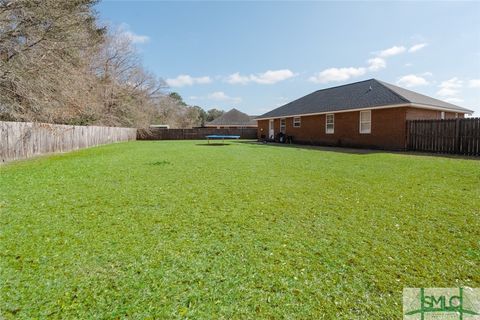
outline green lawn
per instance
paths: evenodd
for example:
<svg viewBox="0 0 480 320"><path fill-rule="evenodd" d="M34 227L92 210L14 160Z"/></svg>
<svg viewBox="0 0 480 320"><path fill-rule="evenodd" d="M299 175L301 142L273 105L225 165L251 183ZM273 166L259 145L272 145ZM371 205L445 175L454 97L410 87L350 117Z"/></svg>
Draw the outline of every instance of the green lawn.
<svg viewBox="0 0 480 320"><path fill-rule="evenodd" d="M258 318L277 319L400 319L402 315L402 287L480 287L480 161L383 153L357 154L236 142L226 146L204 146L200 141L140 141L105 146L59 155L18 162L0 167L0 318L180 318L203 319Z"/></svg>

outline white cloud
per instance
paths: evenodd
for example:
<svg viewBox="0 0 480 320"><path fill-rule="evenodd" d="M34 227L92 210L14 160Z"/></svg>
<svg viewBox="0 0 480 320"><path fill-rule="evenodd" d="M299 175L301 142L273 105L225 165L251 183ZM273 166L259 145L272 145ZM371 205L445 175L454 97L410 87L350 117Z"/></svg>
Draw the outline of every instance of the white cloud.
<svg viewBox="0 0 480 320"><path fill-rule="evenodd" d="M263 73L252 74L248 75L242 75L238 72L230 75L227 77L226 81L231 84L246 84L252 82L260 84L274 84L278 82L283 81L296 76L297 75L288 69L283 69L279 70L269 70Z"/></svg>
<svg viewBox="0 0 480 320"><path fill-rule="evenodd" d="M400 78L397 82L398 86L410 87L414 87L419 86L428 85L429 83L425 78L412 74L408 75L406 75Z"/></svg>
<svg viewBox="0 0 480 320"><path fill-rule="evenodd" d="M218 101L227 101L231 102L238 103L242 100L241 99L240 97L231 97L221 91L217 91L212 93L207 96L208 99Z"/></svg>
<svg viewBox="0 0 480 320"><path fill-rule="evenodd" d="M326 83L334 81L345 81L351 78L361 76L368 72L375 72L387 67L387 58L404 53L408 49L404 46L394 46L380 51L373 52L374 56L366 61L367 65L365 67L333 68L326 69L310 77L309 81L316 83ZM429 84L427 80L420 76L414 75L407 75L398 80L398 84L409 87L423 85ZM411 52L418 51L427 45L426 43L420 43L413 46L408 50ZM422 75L425 76L431 76L430 72ZM408 63L404 66L412 66L412 63ZM236 80L241 81L241 78Z"/></svg>
<svg viewBox="0 0 480 320"><path fill-rule="evenodd" d="M448 80L442 82L439 86L440 90L438 92L437 90L437 95L441 96L442 97L452 97L456 96L459 92L459 90L462 86L464 82L460 80L456 77L455 77Z"/></svg>
<svg viewBox="0 0 480 320"><path fill-rule="evenodd" d="M143 44L149 42L150 40L149 36L145 35L140 35L133 32L128 24L124 23L122 23L118 28L119 33L131 41L132 43L137 44Z"/></svg>
<svg viewBox="0 0 480 320"><path fill-rule="evenodd" d="M468 86L471 88L480 88L480 79L471 79Z"/></svg>
<svg viewBox="0 0 480 320"><path fill-rule="evenodd" d="M385 59L379 57L375 57L375 58L370 59L367 61L368 65L368 69L371 71L377 71L386 67L386 63Z"/></svg>
<svg viewBox="0 0 480 320"><path fill-rule="evenodd" d="M239 97L232 97L221 91L217 91L204 96L190 96L189 99L192 100L206 100L223 101L235 103L239 103L243 100Z"/></svg>
<svg viewBox="0 0 480 320"><path fill-rule="evenodd" d="M422 72L422 76L430 77L433 76L433 73L429 72L424 72L423 74Z"/></svg>
<svg viewBox="0 0 480 320"><path fill-rule="evenodd" d="M404 67L405 66L406 67L410 67L414 65L411 63L405 63Z"/></svg>
<svg viewBox="0 0 480 320"><path fill-rule="evenodd" d="M393 47L374 53L375 57L367 60L367 67L360 67L356 68L352 67L346 68L330 68L322 71L309 78L310 81L318 83L324 83L334 81L344 81L349 79L353 77L364 75L367 71L374 72L386 68L387 65L386 58L403 53L407 49L403 46L393 46Z"/></svg>
<svg viewBox="0 0 480 320"><path fill-rule="evenodd" d="M290 70L286 69L282 69L282 70L271 71L269 70L262 74L257 75L253 77L253 81L258 83L265 84L273 84L277 82L286 80L295 76L295 74Z"/></svg>
<svg viewBox="0 0 480 320"><path fill-rule="evenodd" d="M326 69L320 72L309 78L309 81L316 83L326 83L336 81L344 81L354 77L360 76L366 73L366 68L358 68L350 67L348 68L332 68Z"/></svg>
<svg viewBox="0 0 480 320"><path fill-rule="evenodd" d="M246 84L251 81L250 80L249 76L244 76L240 75L238 72L230 75L229 75L226 81L231 84Z"/></svg>
<svg viewBox="0 0 480 320"><path fill-rule="evenodd" d="M406 48L403 46L393 46L393 47L383 50L379 52L378 57L384 58L400 54L406 51Z"/></svg>
<svg viewBox="0 0 480 320"><path fill-rule="evenodd" d="M131 31L124 31L123 34L126 37L133 43L138 44L136 43L144 44L142 43L147 43L150 39L148 36L144 35L138 35Z"/></svg>
<svg viewBox="0 0 480 320"><path fill-rule="evenodd" d="M207 76L201 77L193 77L189 75L180 75L175 78L166 79L166 83L171 87L177 87L190 86L196 84L207 84L212 82L211 78Z"/></svg>
<svg viewBox="0 0 480 320"><path fill-rule="evenodd" d="M409 48L408 52L411 53L418 51L422 49L428 45L427 43L422 43L414 45L413 46Z"/></svg>

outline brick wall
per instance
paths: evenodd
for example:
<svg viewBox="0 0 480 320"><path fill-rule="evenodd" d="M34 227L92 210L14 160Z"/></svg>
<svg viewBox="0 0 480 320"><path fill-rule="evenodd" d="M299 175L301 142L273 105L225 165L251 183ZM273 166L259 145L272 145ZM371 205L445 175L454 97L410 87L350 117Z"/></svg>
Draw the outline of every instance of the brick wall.
<svg viewBox="0 0 480 320"><path fill-rule="evenodd" d="M397 108L377 109L371 110L371 134L363 134L359 133L359 121L360 111L335 113L334 118L334 134L325 134L326 114L319 115L305 116L301 117L301 127L297 128L293 127L293 117L286 117L286 134L293 137L295 143L313 144L324 145L354 147L376 148L394 150L404 150L406 147L406 119L440 119L440 111L419 109L407 107L401 107ZM263 135L268 138L269 120L260 120L258 123L258 130L257 134L259 138ZM277 135L280 129L280 119L274 119L274 125L275 135ZM445 118L454 118L456 113L446 113ZM459 114L458 117L463 117L463 114Z"/></svg>
<svg viewBox="0 0 480 320"><path fill-rule="evenodd" d="M406 120L422 120L441 119L441 111L415 108L406 108ZM452 119L456 118L456 114L451 112L445 112L445 119ZM464 118L464 114L458 113L460 114L457 114L459 118Z"/></svg>

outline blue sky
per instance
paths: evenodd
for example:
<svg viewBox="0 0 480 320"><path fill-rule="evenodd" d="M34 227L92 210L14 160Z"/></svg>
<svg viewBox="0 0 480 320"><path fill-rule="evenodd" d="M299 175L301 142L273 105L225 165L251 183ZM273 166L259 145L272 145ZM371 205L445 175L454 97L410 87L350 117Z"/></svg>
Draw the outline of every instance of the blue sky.
<svg viewBox="0 0 480 320"><path fill-rule="evenodd" d="M219 2L103 1L96 7L103 22L119 26L136 44L147 68L167 81L171 90L180 93L186 102L208 108L216 107L226 110L235 107L250 114L261 114L318 89L374 78L395 84L475 110L475 115L480 117L480 2Z"/></svg>

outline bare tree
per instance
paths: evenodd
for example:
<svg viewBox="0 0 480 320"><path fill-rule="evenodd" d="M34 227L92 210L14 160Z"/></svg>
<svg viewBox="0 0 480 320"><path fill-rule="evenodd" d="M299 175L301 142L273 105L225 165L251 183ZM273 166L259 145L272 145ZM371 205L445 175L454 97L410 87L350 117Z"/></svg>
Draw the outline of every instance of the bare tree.
<svg viewBox="0 0 480 320"><path fill-rule="evenodd" d="M182 128L201 125L206 115L200 108L193 108L186 105L178 94L169 96L165 91L165 82L145 69L135 47L123 32L113 28L109 33L105 27L99 27L93 7L95 0L0 0L0 120L31 121L78 124L94 124L114 126L148 127L152 123L159 122Z"/></svg>
<svg viewBox="0 0 480 320"><path fill-rule="evenodd" d="M155 105L157 98L162 97L162 91L165 87L164 81L155 77L155 76L144 69L135 48L132 44L130 39L121 32L117 31L107 35L104 42L97 49L96 55L92 55L91 64L92 72L98 79L98 86L100 97L102 104L101 113L106 116L102 119L102 124L113 125L144 126L149 125L149 119L155 112Z"/></svg>
<svg viewBox="0 0 480 320"><path fill-rule="evenodd" d="M92 6L96 2L91 0L75 1L43 0L0 0L0 93L2 108L1 119L39 120L55 122L62 121L66 113L71 114L82 108L83 100L78 98L85 97L86 81L83 73L86 69L81 58L82 51L101 41L105 29L96 27ZM62 90L67 87L71 90ZM80 84L77 80L83 80Z"/></svg>

